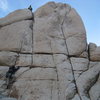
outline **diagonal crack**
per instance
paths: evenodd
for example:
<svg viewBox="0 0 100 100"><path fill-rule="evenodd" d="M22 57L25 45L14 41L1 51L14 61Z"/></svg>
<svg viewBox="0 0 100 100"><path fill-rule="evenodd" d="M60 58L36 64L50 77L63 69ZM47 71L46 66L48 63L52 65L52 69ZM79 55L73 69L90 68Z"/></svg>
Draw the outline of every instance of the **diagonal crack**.
<svg viewBox="0 0 100 100"><path fill-rule="evenodd" d="M65 19L67 15L70 11L72 9L70 8L69 12L67 12L66 13L63 20L61 24L61 28L62 34L63 35L66 47L66 52L68 53L68 57L69 55L69 53L68 46L66 42L66 38L63 30L63 26ZM72 63L70 57L69 57L68 58L71 65L72 72L74 84L75 84L76 92L78 93L80 100L82 100L82 99L79 93L78 88L76 83L75 76Z"/></svg>
<svg viewBox="0 0 100 100"><path fill-rule="evenodd" d="M79 89L81 95L87 97L85 98L90 98L90 100L91 100L91 98L89 92L89 91L91 88L97 81L99 77L100 71L99 64L96 68L96 66L91 68L82 74L78 79L79 80L76 80L78 85L78 89ZM80 84L81 83L83 84Z"/></svg>

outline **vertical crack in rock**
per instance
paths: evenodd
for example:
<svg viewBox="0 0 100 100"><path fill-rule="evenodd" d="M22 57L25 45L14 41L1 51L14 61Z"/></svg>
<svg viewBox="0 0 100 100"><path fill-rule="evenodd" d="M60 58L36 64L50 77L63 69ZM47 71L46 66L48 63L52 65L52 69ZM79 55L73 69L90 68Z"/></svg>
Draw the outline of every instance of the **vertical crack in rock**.
<svg viewBox="0 0 100 100"><path fill-rule="evenodd" d="M57 77L57 84L58 96L58 100L59 100L59 91L60 93L59 86L59 80L57 68L54 58L54 54L53 54L52 55L53 61L55 65ZM54 53L53 52L51 44L51 40L50 42L50 46L52 53ZM52 100L52 99L51 98L51 100Z"/></svg>
<svg viewBox="0 0 100 100"><path fill-rule="evenodd" d="M61 26L62 35L63 35L66 47L66 48L68 55L69 63L70 61L72 71L74 84L75 84L76 92L78 93L80 100L82 100L81 96L80 96L76 82L74 73L73 66L71 60L69 56L69 52L68 47L66 42L66 38L64 34L63 27L64 22L67 15L71 10L71 7L68 13L67 11L62 21Z"/></svg>
<svg viewBox="0 0 100 100"><path fill-rule="evenodd" d="M18 56L16 58L15 65L13 66L16 66L19 56L20 58L20 53L22 49L23 40L21 40L21 44L20 49L18 53Z"/></svg>
<svg viewBox="0 0 100 100"><path fill-rule="evenodd" d="M32 29L31 27L32 31L32 56L31 67L33 63L33 28L34 16L32 12ZM21 45L19 50L18 55L16 58L16 60L14 66L16 66L18 59L19 59L22 48L23 42L23 37L22 35ZM29 69L27 70L26 70L17 77L15 81L24 73L28 71L29 70L31 70ZM12 90L12 86L11 85L10 92ZM13 86L13 83L12 84ZM9 93L9 95L10 95L10 94Z"/></svg>
<svg viewBox="0 0 100 100"><path fill-rule="evenodd" d="M87 49L88 54L88 58L90 62L90 55L89 44L88 47L88 51Z"/></svg>
<svg viewBox="0 0 100 100"><path fill-rule="evenodd" d="M15 67L20 56L20 53L22 49L23 40L22 38L21 42L20 46L21 44L20 49L18 53L18 56L16 58L15 65L14 65ZM16 80L14 82L13 81L9 90L9 95L10 97L10 93L12 89L12 87L14 83L17 79L16 77Z"/></svg>
<svg viewBox="0 0 100 100"><path fill-rule="evenodd" d="M33 27L34 23L34 14L32 12L32 58L31 67L33 64L33 52L34 54L33 49L33 32L34 34L33 29L34 25Z"/></svg>
<svg viewBox="0 0 100 100"><path fill-rule="evenodd" d="M34 54L33 49L33 35L34 31L33 33L34 21L34 15L32 11L31 10L32 16L32 24L31 28L32 30L32 53L31 57L32 61L31 59L31 64L30 69L32 67L33 63L33 52Z"/></svg>
<svg viewBox="0 0 100 100"><path fill-rule="evenodd" d="M63 26L70 24L70 19L68 23L67 24L65 19L70 15L68 15L72 9L71 7L67 9L63 10L63 6L59 8L61 4L59 3L57 7L54 3L50 3L51 9L48 8L50 6L47 6L46 12L44 8L43 7L43 11L39 11L40 15L39 18L41 17L42 18L43 16L43 22L39 23L37 23L37 26L35 27L36 22L36 18L34 21L34 14L32 11L30 12L31 18L26 18L28 14L26 13L25 15L26 17L19 20L16 20L13 22L11 19L11 24L15 23L14 25L17 26L16 23L17 21L21 24L20 21L24 20L28 20L28 21L24 23L30 22L28 25L24 26L30 30L31 31L24 30L17 34L20 36L18 37L17 38L15 34L13 40L15 41L13 45L16 45L10 50L10 46L7 50L10 52L14 52L17 53L14 63L12 65L14 66L18 66L17 62L21 59L24 60L21 58L21 54L25 55L30 56L29 60L30 64L26 66L20 66L23 67L28 67L24 69L20 68L16 74L15 82L11 82L11 86L8 90L4 88L4 90L2 94L2 87L1 87L3 79L4 74L7 72L6 70L2 71L2 68L0 69L3 74L0 73L1 82L0 87L1 88L0 93L0 98L3 93L7 92L7 94L3 96L12 97L14 97L12 95L18 96L18 100L31 99L29 98L36 99L42 99L47 98L50 100L55 100L53 99L59 100L63 100L61 99L68 100L94 100L94 99L98 100L100 99L96 99L100 96L98 89L99 85L100 67L100 63L96 65L95 63L91 67L91 53L90 55L91 47L90 49L87 43L86 45L86 49L85 49L80 52L82 54L78 54L74 55L73 51L70 55L70 50L73 50L70 47L68 42L72 42L70 41L67 42L67 40L65 33L67 34L65 30L66 28ZM54 28L55 30L52 30L53 31L53 35L51 34L48 35L47 41L45 44L44 40L42 45L47 44L44 48L42 52L40 47L40 51L39 53L37 46L38 48L37 42L36 53L34 49L34 36L38 31L35 32L34 28L37 28L38 24L41 26L44 23L45 19L45 15L49 20L49 16L46 16L54 10L55 8L54 13L58 13L54 20L53 18L55 16L50 16L51 20L47 21L50 25L51 26L44 27L43 34L46 28L49 28L51 33L51 28L52 29ZM34 63L35 60L34 55L37 55L35 54L39 55L41 54L40 60L44 55L48 56L47 59L50 57L50 59L54 59L49 63L54 63L49 66L48 65L48 61L45 65L47 65L47 66L41 65L42 64L36 66ZM81 69L78 68L80 67L76 64L78 63L81 64L81 62L80 61L76 63L74 62L72 61L72 57L76 59L77 58L84 58L89 59L89 61L86 66L84 65L86 69L85 70ZM57 18L58 18L59 13L60 15L61 13L61 20L59 17L59 22L53 24L55 24L59 23L59 27L57 27L58 32L60 31L59 35L55 33L56 28L54 27L50 27L52 26L51 21L52 20L52 22ZM76 34L72 34L66 36L72 37L75 37L73 36L78 34L76 33L79 33L74 31L78 29L76 28L72 30ZM7 30L10 30L10 26L12 28L13 24L9 26ZM16 29L17 30L12 30L8 32L11 33L12 32L20 29ZM39 59L37 56L36 60L37 60L36 64L37 64ZM44 56L41 62L45 61ZM9 67L7 65L7 71L11 65L10 65L9 65ZM59 12L60 9L62 9L62 12L60 13ZM29 44L27 42L27 38L29 39ZM16 39L17 41L17 39L20 39L17 44ZM61 44L58 42L61 38ZM65 45L64 50L64 52L62 47ZM26 33L30 33L28 37ZM46 46L48 49L45 52ZM71 27L74 27L75 23L73 26L73 23ZM42 41L35 41L40 43ZM20 28L21 31L24 27ZM41 40L45 39L46 38L41 38ZM50 45L49 43L48 38L50 41ZM17 88L18 90L19 93L17 93ZM21 16L24 14L22 12ZM41 18L39 22L42 21ZM45 33L49 31L48 29ZM60 48L63 50L58 50ZM77 69L75 66L78 66ZM1 31L1 27L0 25L0 29ZM19 35L21 32L21 36ZM74 42L73 38L70 40L73 40ZM92 63L96 62L96 61L92 62ZM54 76L52 76L53 74L54 72ZM70 28L69 31L67 32L70 32ZM38 37L39 35L35 36ZM56 46L57 44L57 47L53 47ZM28 47L29 46L29 49L27 49ZM7 31L3 32L6 33L6 32ZM9 42L10 41L6 42L9 43ZM13 44L9 45L12 46L12 45ZM38 17L38 12L37 15ZM63 14L63 19L62 17ZM74 15L72 18L73 19ZM8 19L9 21L9 16ZM3 46L2 44L1 47ZM96 55L95 53L94 56Z"/></svg>
<svg viewBox="0 0 100 100"><path fill-rule="evenodd" d="M15 67L20 56L20 53L22 49L23 40L22 39L20 45L21 45L19 50L18 55L16 58L16 60L14 65ZM12 89L12 87L14 83L17 79L16 77L15 81L12 82L10 87L9 90L9 94L8 92L9 95L8 96L10 97L10 93ZM6 90L6 89L5 88L5 90Z"/></svg>
<svg viewBox="0 0 100 100"><path fill-rule="evenodd" d="M52 100L52 92L53 86L52 85L53 85L51 80L51 99Z"/></svg>

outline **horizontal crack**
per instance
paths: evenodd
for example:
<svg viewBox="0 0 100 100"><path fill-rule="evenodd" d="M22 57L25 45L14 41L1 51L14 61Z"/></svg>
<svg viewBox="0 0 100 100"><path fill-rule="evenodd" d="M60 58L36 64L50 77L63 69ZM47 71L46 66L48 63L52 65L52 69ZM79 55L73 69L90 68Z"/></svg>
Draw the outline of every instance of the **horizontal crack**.
<svg viewBox="0 0 100 100"><path fill-rule="evenodd" d="M32 20L32 18L28 18L30 19L24 19L13 22L2 26L0 26L0 29L4 27L12 24L15 23L23 21Z"/></svg>
<svg viewBox="0 0 100 100"><path fill-rule="evenodd" d="M20 54L25 54L25 55L35 55L35 54L40 54L40 55L54 55L54 54L62 54L62 55L65 55L68 56L70 59L71 57L75 57L75 58L84 58L84 57L80 57L80 55L78 56L77 55L69 55L65 53L44 53L44 52L34 52L35 53L19 52L19 51L6 50L7 51L16 53L20 55ZM95 61L92 61L92 62L95 62ZM96 62L99 62L99 61L96 61ZM0 52L2 52L3 50L1 51ZM4 50L5 51L5 50Z"/></svg>
<svg viewBox="0 0 100 100"><path fill-rule="evenodd" d="M29 67L34 68L54 68L55 70L55 67L50 67L40 66L36 66L34 65Z"/></svg>
<svg viewBox="0 0 100 100"><path fill-rule="evenodd" d="M40 81L38 80L43 81L41 80L46 81L44 80L51 81L59 81L56 79L28 79L30 80L26 79L26 81ZM20 79L22 81L25 79Z"/></svg>

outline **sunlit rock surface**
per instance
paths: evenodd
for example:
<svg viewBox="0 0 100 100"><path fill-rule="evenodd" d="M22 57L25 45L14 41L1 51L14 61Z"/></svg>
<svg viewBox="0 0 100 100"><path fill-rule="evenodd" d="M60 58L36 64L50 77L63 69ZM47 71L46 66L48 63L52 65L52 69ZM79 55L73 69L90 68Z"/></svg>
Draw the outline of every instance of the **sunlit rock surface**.
<svg viewBox="0 0 100 100"><path fill-rule="evenodd" d="M86 32L82 21L80 17L73 7L72 9L71 6L66 4L60 3L49 2L36 10L34 13L27 9L18 10L11 13L5 17L0 19L0 100L100 100L100 47L97 47L95 44L91 43L88 45L86 39ZM20 68L15 74L15 80L10 84L8 90L5 77L8 70L12 65L16 66L20 66Z"/></svg>

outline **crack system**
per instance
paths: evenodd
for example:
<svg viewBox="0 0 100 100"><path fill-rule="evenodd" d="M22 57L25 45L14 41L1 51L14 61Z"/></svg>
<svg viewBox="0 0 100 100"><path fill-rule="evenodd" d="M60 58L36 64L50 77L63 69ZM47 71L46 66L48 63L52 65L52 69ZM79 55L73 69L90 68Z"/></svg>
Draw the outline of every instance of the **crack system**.
<svg viewBox="0 0 100 100"><path fill-rule="evenodd" d="M59 86L59 80L57 67L54 59L54 53L52 53L53 62L54 62L56 70L57 78L57 87L58 93L57 91L58 96L58 100L59 100L59 91L60 93ZM50 47L52 52L53 52L51 44L51 40L50 42ZM52 99L51 98L51 100L52 100Z"/></svg>
<svg viewBox="0 0 100 100"><path fill-rule="evenodd" d="M69 12L67 12L66 13L63 20L61 24L61 28L62 34L64 38L65 43L67 52L68 54L68 58L71 66L73 78L73 81L75 85L76 91L76 93L78 93L80 100L82 100L82 99L79 93L77 85L75 78L75 76L73 66L71 60L69 56L69 52L67 43L66 42L66 38L63 30L63 26L66 16L67 18L67 13L68 13L70 12L71 8L70 8Z"/></svg>
<svg viewBox="0 0 100 100"><path fill-rule="evenodd" d="M34 19L34 15L31 10L32 16L32 23L31 27L32 33L32 54L31 57L32 61L31 59L31 64L30 68L31 68L31 67L33 64L33 27ZM18 55L16 59L14 67L15 65L16 67L16 63L18 59L20 56L20 54L27 54L25 53L21 53L23 41L22 39L21 43L21 47L18 53ZM26 69L28 70L26 70L17 77L16 80L18 78L24 73L30 70L31 69ZM31 53L27 53L30 54L31 54Z"/></svg>
<svg viewBox="0 0 100 100"><path fill-rule="evenodd" d="M21 46L20 47L19 51L16 53L18 54L16 58L14 66L16 66L17 61L20 56L20 53L22 49L23 39L20 43ZM15 80L11 82L10 84L9 93L11 91L13 83L17 80ZM6 90L5 88L3 92L7 91ZM1 85L0 89L2 87ZM2 94L1 92L0 94Z"/></svg>
<svg viewBox="0 0 100 100"><path fill-rule="evenodd" d="M32 26L31 24L32 29L31 27L32 33L32 53L23 53L21 52L22 48L23 40L21 42L21 46L18 52L17 51L13 51L11 52L15 52L19 55L16 57L16 60L14 66L16 66L17 61L20 56L20 54L32 54L31 57L32 61L31 59L31 64L30 68L32 68L33 62L33 54L39 54L52 55L53 61L54 62L57 75L57 81L58 83L57 84L59 85L59 78L58 73L57 66L54 59L54 54L62 54L67 55L63 53L53 53L51 45L51 41L50 44L50 45L52 53L41 53L43 52L39 53L41 52L37 53L34 53L33 50L33 34L34 36L33 31L34 19L34 15L32 12ZM78 90L78 87L76 82L75 75L74 71L75 71L73 68L73 67L70 57L78 57L74 55L69 55L68 44L67 46L65 34L63 28L63 26L65 19L66 18L68 13L70 12L71 8L70 8L69 12L66 12L66 13L61 24L61 28L62 34L63 35L66 48L66 52L68 53L67 57L68 55L68 59L70 63L73 77L73 81L75 85L76 91L76 93L78 93L80 100L82 100L82 99ZM26 70L19 75L16 79L18 78L24 73L30 70L31 69L28 69ZM59 95L60 91L58 86L57 85L58 95L58 100L59 100ZM88 47L88 59L90 60L89 49ZM53 86L52 85L51 92L51 100L52 100L52 90ZM88 64L88 69L86 70L90 70L89 69L90 62ZM40 67L42 66L34 66L34 68ZM98 78L98 76L96 80L94 83L96 83L96 82ZM45 79L38 79L41 80L47 80ZM50 80L55 81L54 79L50 79ZM11 90L13 88L10 88L10 92ZM90 100L91 100L91 97L89 96ZM80 73L83 74L83 73L84 72ZM44 66L43 68L45 68ZM38 80L37 78L36 80ZM89 95L89 93L87 94Z"/></svg>
<svg viewBox="0 0 100 100"><path fill-rule="evenodd" d="M33 53L34 55L33 48L33 32L34 20L34 15L32 11L31 10L32 16L32 51L31 60L32 58L30 69L32 67L33 63Z"/></svg>
<svg viewBox="0 0 100 100"><path fill-rule="evenodd" d="M31 68L31 67L33 63L33 28L34 16L31 10L32 16L32 54L31 59L32 59L30 68ZM14 66L16 66L16 64L18 60L18 59L20 56L22 48L23 40L22 38L21 45L21 46L18 52L17 51L18 55L16 58L16 60ZM17 80L17 78L19 78L21 75L31 69L27 69L28 70L26 70L18 76L15 81L13 82L9 91L11 91L13 83ZM27 53L30 54L31 54L31 53ZM22 52L22 54L23 54L23 53ZM26 54L26 53L25 52L25 54ZM9 95L10 97L10 94Z"/></svg>
<svg viewBox="0 0 100 100"><path fill-rule="evenodd" d="M19 56L20 58L20 53L22 49L23 39L21 42L21 46L19 52L18 53L18 57L17 55L16 60L14 65L15 67L18 60Z"/></svg>

